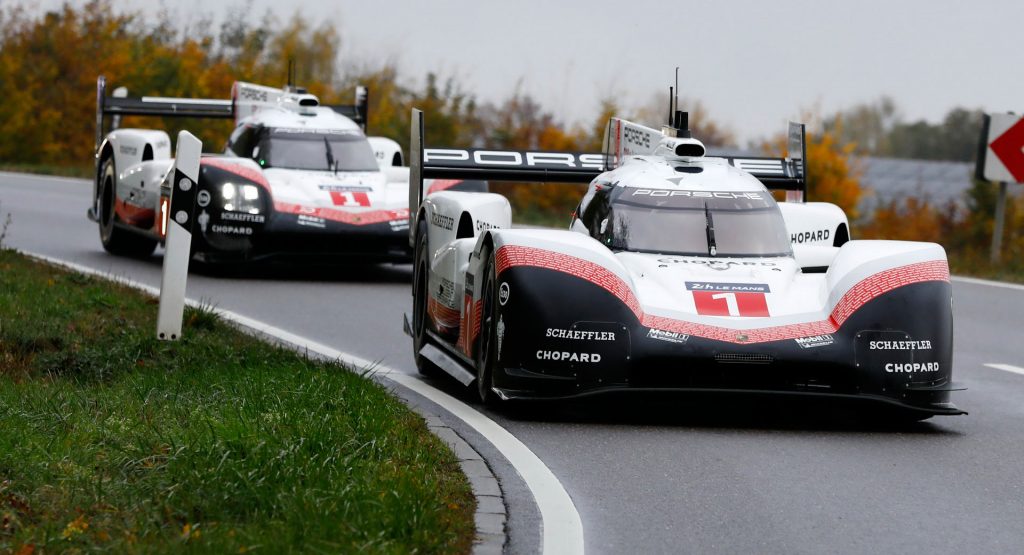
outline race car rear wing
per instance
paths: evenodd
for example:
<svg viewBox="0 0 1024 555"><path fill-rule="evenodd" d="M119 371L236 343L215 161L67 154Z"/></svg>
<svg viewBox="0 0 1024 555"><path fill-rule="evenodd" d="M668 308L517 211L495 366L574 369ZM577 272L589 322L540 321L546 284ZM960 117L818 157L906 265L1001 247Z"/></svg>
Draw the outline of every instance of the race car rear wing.
<svg viewBox="0 0 1024 555"><path fill-rule="evenodd" d="M410 170L409 193L410 241L414 241L415 221L423 196L423 179L447 179L534 182L588 183L604 171L604 154L595 153L476 149L424 148L424 118L421 110L412 108L410 138Z"/></svg>
<svg viewBox="0 0 1024 555"><path fill-rule="evenodd" d="M589 183L600 174L617 166L624 157L630 155L652 154L657 145L651 146L655 141L647 141L650 152L628 148L614 152L612 137L617 124L622 131L634 126L647 132L653 131L660 136L661 132L614 118L610 122L608 135L605 139L605 153L597 153L437 148L425 148L424 143L424 117L422 111L414 108L411 112L409 201L410 245L415 241L415 222L423 196L423 179L472 179L497 181ZM787 202L804 202L806 197L806 185L804 163L806 158L805 125L790 122L787 139L788 158L742 157L724 157L730 164L754 176L770 190L785 190Z"/></svg>
<svg viewBox="0 0 1024 555"><path fill-rule="evenodd" d="M806 133L805 124L793 122L789 122L787 136L787 158L746 157L726 157L730 164L754 176L770 190L786 190L786 202L805 202L807 195L806 168Z"/></svg>
<svg viewBox="0 0 1024 555"><path fill-rule="evenodd" d="M113 96L107 96L105 76L99 76L97 80L97 101L95 150L99 149L105 135L118 127L121 116L129 115L229 119L243 117L255 111L262 105L276 105L276 99L270 95L290 95L301 96L299 104L304 106L306 97L311 99L314 106L320 104L314 96L301 93L293 93L292 89L284 90L237 82L233 88L231 99L174 98L170 97L126 97L124 88L115 90ZM358 86L356 90L356 103L352 105L326 105L331 109L351 119L365 131L368 118L368 93L366 87ZM112 123L108 130L105 125L105 116L112 116ZM239 100L240 91L245 96Z"/></svg>

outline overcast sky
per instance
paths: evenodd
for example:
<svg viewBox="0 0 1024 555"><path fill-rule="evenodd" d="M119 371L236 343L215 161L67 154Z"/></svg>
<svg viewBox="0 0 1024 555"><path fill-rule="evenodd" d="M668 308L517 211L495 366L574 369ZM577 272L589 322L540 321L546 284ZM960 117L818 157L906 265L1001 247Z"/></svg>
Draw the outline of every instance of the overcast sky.
<svg viewBox="0 0 1024 555"><path fill-rule="evenodd" d="M741 141L783 131L785 122L809 108L825 114L887 94L896 100L905 119L939 121L950 108L959 105L991 111L1024 111L1024 74L1020 27L1024 24L1024 0L954 1L945 0L771 1L741 0L519 1L252 0L254 23L268 9L284 20L297 10L310 20L335 22L341 32L343 63L395 60L405 76L421 79L429 70L456 76L482 100L502 100L518 85L567 122L590 120L601 97L615 95L625 107L648 104L656 94L666 95L675 66L679 66L682 94L702 100L712 118L727 125ZM227 8L205 0L164 0L164 4L183 20L202 10L221 17ZM152 1L114 0L116 6L155 12ZM60 0L20 0L45 10L60 5Z"/></svg>

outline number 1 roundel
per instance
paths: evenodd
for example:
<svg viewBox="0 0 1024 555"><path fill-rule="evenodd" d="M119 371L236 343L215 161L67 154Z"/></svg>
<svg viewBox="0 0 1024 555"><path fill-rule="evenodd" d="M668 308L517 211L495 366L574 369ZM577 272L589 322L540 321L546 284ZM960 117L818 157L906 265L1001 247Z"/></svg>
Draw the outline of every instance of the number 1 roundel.
<svg viewBox="0 0 1024 555"><path fill-rule="evenodd" d="M765 294L760 292L727 292L705 291L692 291L698 315L717 316L764 317L769 316Z"/></svg>

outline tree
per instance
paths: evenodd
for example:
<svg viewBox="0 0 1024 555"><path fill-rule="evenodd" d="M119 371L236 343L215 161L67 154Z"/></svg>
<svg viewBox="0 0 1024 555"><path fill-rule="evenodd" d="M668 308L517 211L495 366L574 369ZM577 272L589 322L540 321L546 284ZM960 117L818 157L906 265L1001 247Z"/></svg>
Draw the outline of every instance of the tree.
<svg viewBox="0 0 1024 555"><path fill-rule="evenodd" d="M806 136L807 166L806 176L808 192L808 200L833 203L840 207L847 215L851 221L857 219L859 215L858 205L862 192L859 182L861 170L854 155L856 147L855 143L842 143L838 137L842 136L842 120L837 118L832 124L831 128L816 132L808 132ZM786 137L781 135L764 145L764 150L772 156L784 156L787 143ZM805 120L812 119L806 116Z"/></svg>
<svg viewBox="0 0 1024 555"><path fill-rule="evenodd" d="M825 130L834 134L841 144L855 144L857 153L861 155L868 154L883 155L891 150L890 135L894 126L901 119L894 101L889 96L882 96L876 101L860 104L827 118L824 123Z"/></svg>

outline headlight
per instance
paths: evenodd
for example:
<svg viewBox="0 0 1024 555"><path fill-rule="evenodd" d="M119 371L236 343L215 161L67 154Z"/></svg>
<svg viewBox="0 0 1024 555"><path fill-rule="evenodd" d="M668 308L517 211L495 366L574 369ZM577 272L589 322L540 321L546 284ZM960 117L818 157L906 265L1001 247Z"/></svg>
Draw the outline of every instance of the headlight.
<svg viewBox="0 0 1024 555"><path fill-rule="evenodd" d="M262 207L259 198L259 189L256 185L246 184L236 184L227 182L221 185L221 196L223 200L223 207L225 211L241 212L253 214L258 214L262 212Z"/></svg>

